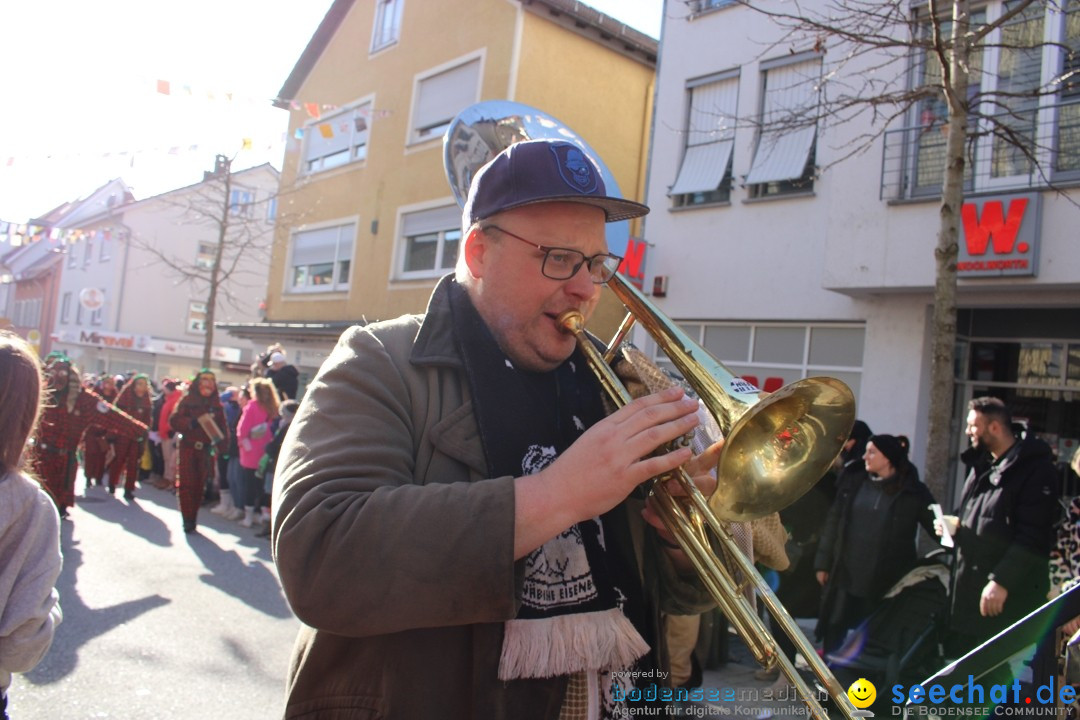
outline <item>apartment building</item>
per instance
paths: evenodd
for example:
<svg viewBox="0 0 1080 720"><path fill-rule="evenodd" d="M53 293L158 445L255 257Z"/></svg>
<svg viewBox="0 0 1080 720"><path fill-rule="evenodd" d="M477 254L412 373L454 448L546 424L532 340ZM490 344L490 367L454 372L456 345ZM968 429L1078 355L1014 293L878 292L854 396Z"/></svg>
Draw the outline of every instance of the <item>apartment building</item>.
<svg viewBox="0 0 1080 720"><path fill-rule="evenodd" d="M626 197L642 198L656 54L656 41L574 0L451 0L427 4L414 0L339 0L333 4L281 89L278 105L291 110L290 141L283 163L276 242L270 268L266 322L226 326L231 335L285 344L294 363L310 377L346 326L422 311L437 279L453 268L461 235L459 210L443 169L443 134L458 112L482 100L511 100L541 110L573 130L602 157Z"/></svg>
<svg viewBox="0 0 1080 720"><path fill-rule="evenodd" d="M718 0L666 3L658 77L645 238L649 246L644 284L659 305L736 373L769 391L802 377L827 374L845 380L855 392L859 416L878 432L909 435L915 460L920 465L927 435L931 323L944 144L940 98L927 97L885 126L873 125L868 114L848 123L835 116L807 124L770 125L770 117L816 109L824 87L867 88L866 78L917 85L934 69L924 56L890 56L899 72L887 80L884 51L851 56L837 50L826 34L797 41L768 12L793 12L792 6L771 1L750 6ZM1080 85L1054 81L1075 65L1080 42L1080 2L1037 3L987 39L987 48L973 59L971 97L995 89L1017 94L997 111L1041 162L986 134L970 145L958 279L958 333L952 445L957 452L967 445L962 433L967 399L988 393L1004 397L1023 421L1068 459L1080 437L1080 208ZM976 3L974 21L993 21L1006 9L1002 0ZM926 7L911 3L912 26L925 29ZM1044 42L1029 50L1018 49L1025 37ZM1022 97L1033 87L1045 88L1041 98Z"/></svg>

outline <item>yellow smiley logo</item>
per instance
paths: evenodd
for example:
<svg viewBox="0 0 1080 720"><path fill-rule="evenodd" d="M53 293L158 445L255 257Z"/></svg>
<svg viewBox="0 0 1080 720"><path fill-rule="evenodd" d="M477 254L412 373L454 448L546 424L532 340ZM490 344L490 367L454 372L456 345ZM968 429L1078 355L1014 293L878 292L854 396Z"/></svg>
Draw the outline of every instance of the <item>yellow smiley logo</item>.
<svg viewBox="0 0 1080 720"><path fill-rule="evenodd" d="M852 704L859 709L864 709L872 705L876 697L876 688L871 682L864 678L860 678L851 685L847 690L847 694Z"/></svg>

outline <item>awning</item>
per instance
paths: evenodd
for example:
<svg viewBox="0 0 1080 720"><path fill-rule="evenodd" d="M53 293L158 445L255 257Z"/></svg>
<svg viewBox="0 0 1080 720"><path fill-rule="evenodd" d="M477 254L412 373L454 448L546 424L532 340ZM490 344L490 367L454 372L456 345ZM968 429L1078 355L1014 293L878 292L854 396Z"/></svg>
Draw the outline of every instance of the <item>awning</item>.
<svg viewBox="0 0 1080 720"><path fill-rule="evenodd" d="M717 189L725 177L732 152L733 140L722 140L722 141L687 147L679 173L674 184L668 194L675 195L710 192Z"/></svg>
<svg viewBox="0 0 1080 720"><path fill-rule="evenodd" d="M746 184L766 183L797 179L803 175L816 134L816 127L812 126L793 130L764 132L761 136L751 169L746 178Z"/></svg>

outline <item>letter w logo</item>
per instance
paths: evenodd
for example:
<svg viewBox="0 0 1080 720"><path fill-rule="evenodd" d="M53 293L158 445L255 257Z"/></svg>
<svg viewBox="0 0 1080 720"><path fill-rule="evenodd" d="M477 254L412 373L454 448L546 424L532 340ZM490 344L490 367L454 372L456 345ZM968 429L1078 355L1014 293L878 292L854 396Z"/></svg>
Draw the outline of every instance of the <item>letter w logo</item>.
<svg viewBox="0 0 1080 720"><path fill-rule="evenodd" d="M1003 205L1001 201L989 201L984 205L981 221L978 215L977 206L973 203L965 203L962 207L962 218L967 249L971 256L980 256L985 254L992 237L994 254L1008 254L1013 251L1015 240L1021 225L1028 201L1028 198L1018 198L1010 201L1007 218L1003 216Z"/></svg>

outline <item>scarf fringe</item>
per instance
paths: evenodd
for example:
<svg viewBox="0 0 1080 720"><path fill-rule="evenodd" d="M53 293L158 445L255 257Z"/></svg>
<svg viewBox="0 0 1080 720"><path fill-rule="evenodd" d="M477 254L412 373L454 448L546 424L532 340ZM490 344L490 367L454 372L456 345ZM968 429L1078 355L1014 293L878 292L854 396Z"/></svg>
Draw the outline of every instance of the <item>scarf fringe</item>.
<svg viewBox="0 0 1080 720"><path fill-rule="evenodd" d="M598 671L619 670L627 668L636 660L646 654L650 648L627 617L617 607L602 611L524 620L514 619L506 622L498 677L503 681L524 678L548 678L587 670Z"/></svg>

